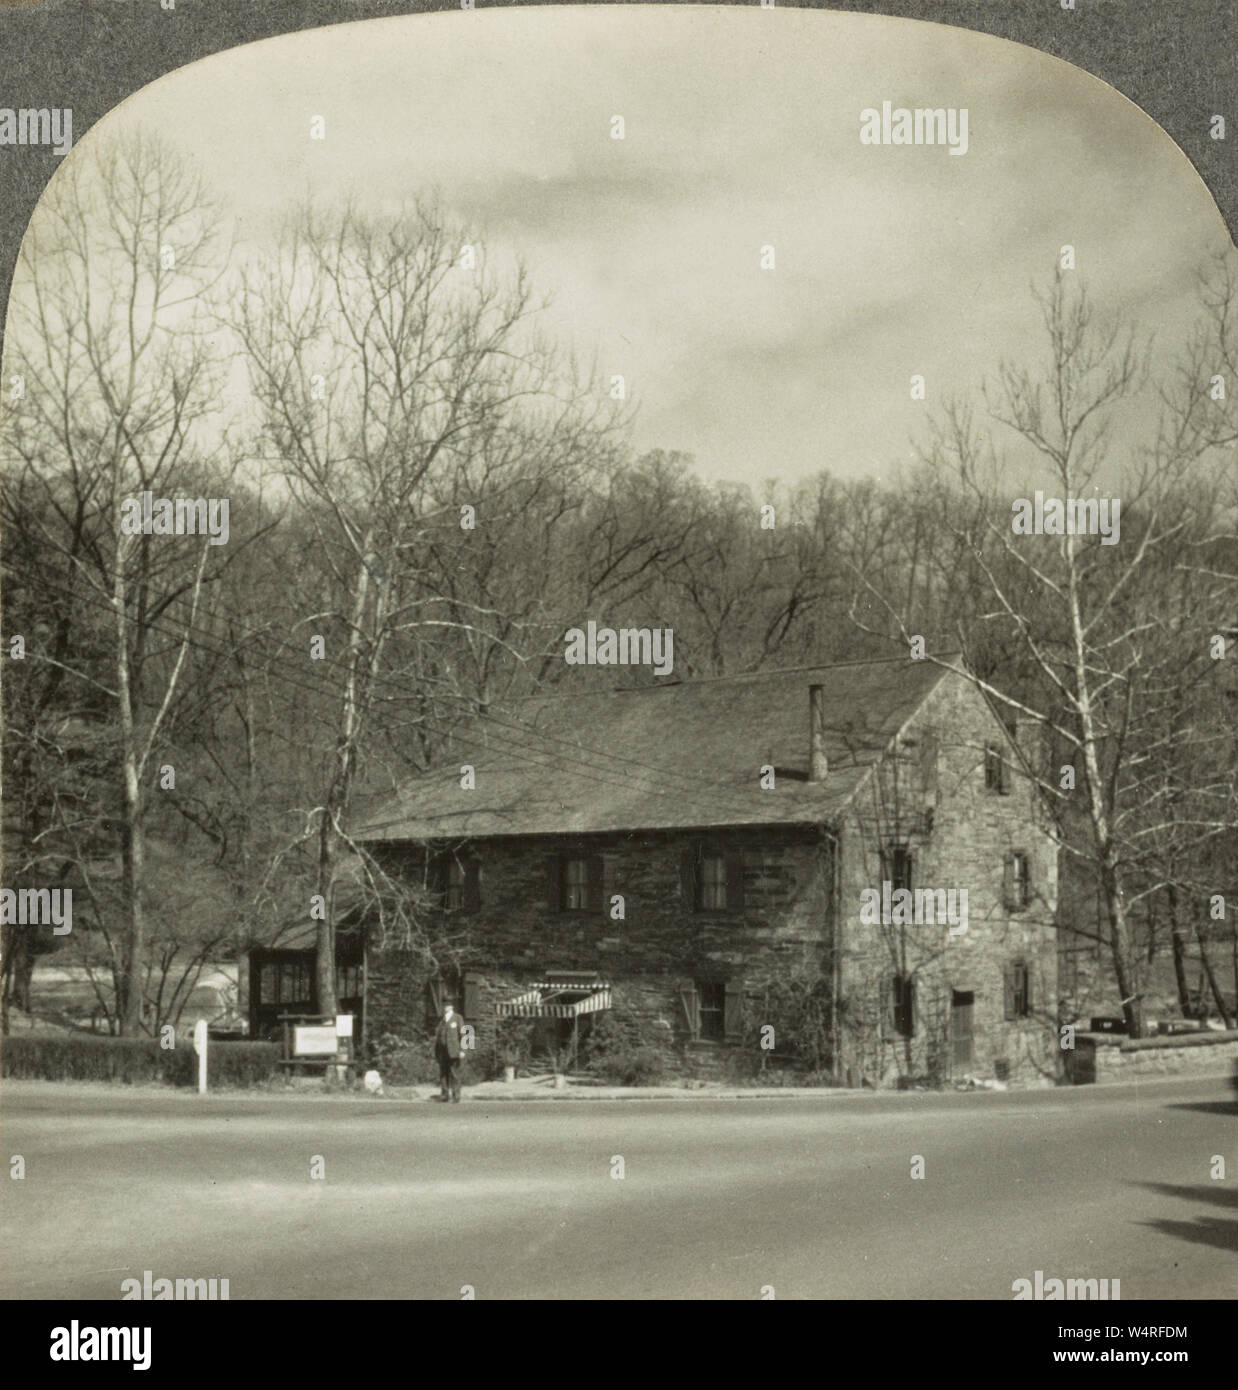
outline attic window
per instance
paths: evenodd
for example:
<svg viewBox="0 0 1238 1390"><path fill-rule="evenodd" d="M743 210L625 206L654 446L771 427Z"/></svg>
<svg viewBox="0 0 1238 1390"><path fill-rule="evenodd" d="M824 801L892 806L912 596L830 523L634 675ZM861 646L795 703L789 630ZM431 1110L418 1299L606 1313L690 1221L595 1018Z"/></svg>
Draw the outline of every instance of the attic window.
<svg viewBox="0 0 1238 1390"><path fill-rule="evenodd" d="M991 744L985 748L985 790L997 794L1007 794L1008 790L1005 762L1002 751L997 745Z"/></svg>

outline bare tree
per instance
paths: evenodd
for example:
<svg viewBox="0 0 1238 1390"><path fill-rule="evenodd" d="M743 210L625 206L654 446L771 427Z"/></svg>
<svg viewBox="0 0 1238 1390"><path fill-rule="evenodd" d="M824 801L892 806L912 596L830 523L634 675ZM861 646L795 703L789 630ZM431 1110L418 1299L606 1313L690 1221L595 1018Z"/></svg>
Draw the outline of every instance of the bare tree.
<svg viewBox="0 0 1238 1390"><path fill-rule="evenodd" d="M296 576L305 601L285 648L336 690L330 768L313 815L317 845L317 995L323 1012L335 1011L335 886L360 763L375 717L414 726L426 722L423 645L445 631L502 642L501 618L485 601L444 593L437 574L446 547L444 521L462 548L531 476L579 464L606 431L598 396L537 332L539 303L521 266L504 275L490 270L483 250L426 202L393 217L374 221L349 208L335 215L304 209L289 225L278 248L245 268L234 315L273 459L315 536L312 572ZM478 495L460 497L450 481L457 474L475 481ZM441 511L443 497L452 495L454 514Z"/></svg>
<svg viewBox="0 0 1238 1390"><path fill-rule="evenodd" d="M1232 428L1209 403L1199 343L1186 353L1179 392L1162 391L1161 425L1152 444L1117 463L1111 456L1115 415L1142 397L1148 380L1147 355L1133 332L1099 323L1084 291L1072 291L1061 274L1039 299L1049 347L1041 369L1005 364L986 398L990 423L981 428L972 411L953 405L939 421L924 457L940 478L952 478L963 493L940 491L938 523L951 542L938 548L939 560L962 591L964 575L986 599L986 609L956 623L953 645L963 650L972 679L1016 718L1035 721L1059 754L1051 766L1025 767L1054 807L1060 846L1096 880L1102 905L1105 941L1130 1035L1144 1032L1143 971L1133 928L1132 903L1151 888L1135 880L1166 807L1164 787L1147 781L1149 760L1167 754L1164 706L1183 654L1182 616L1172 625L1157 610L1158 585L1194 544L1212 536L1216 517L1208 467L1212 451L1233 437ZM1011 489L1009 457L993 436L1003 429L1022 465L1034 459L1051 495L1066 504L1120 495L1120 535L1070 534L1017 535L1011 521L1020 490L1030 500L1033 488ZM986 648L994 631L1018 653L1018 670L986 676ZM903 642L917 635L900 612L901 601L864 575L863 588L879 599ZM1229 818L1215 798L1211 813L1199 808L1182 825L1197 836L1222 832ZM1195 625L1187 636L1197 654L1207 652L1208 632ZM1212 348L1229 331L1225 313L1213 316ZM1172 756L1183 766L1184 728L1176 729ZM1213 733L1194 724L1191 742L1203 747Z"/></svg>
<svg viewBox="0 0 1238 1390"><path fill-rule="evenodd" d="M31 653L35 663L64 671L71 688L104 696L107 718L114 723L125 922L116 973L121 1030L131 1035L141 1028L149 787L174 700L184 683L194 625L206 586L223 571L226 549L211 547L206 536L152 535L125 525L144 492L169 499L209 480L226 485L228 444L217 418L223 367L202 307L227 258L212 206L194 170L156 139L141 135L65 165L46 195L23 243L14 287L6 373L21 378L25 392L8 419L5 440L15 486L6 493L6 523L29 525L46 555L57 557L62 593L44 595L67 622ZM76 615L92 608L110 613L109 655L75 648L71 634ZM169 641L163 623L180 624Z"/></svg>

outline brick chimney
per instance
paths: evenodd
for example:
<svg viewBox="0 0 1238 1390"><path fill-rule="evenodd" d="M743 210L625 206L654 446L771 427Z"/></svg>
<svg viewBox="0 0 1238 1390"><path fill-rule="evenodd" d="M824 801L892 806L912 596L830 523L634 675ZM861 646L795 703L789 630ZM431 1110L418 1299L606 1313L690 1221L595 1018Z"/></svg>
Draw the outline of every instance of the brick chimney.
<svg viewBox="0 0 1238 1390"><path fill-rule="evenodd" d="M809 781L820 782L826 780L828 772L828 761L826 749L824 715L824 694L822 685L811 685L809 689L810 703L810 734Z"/></svg>

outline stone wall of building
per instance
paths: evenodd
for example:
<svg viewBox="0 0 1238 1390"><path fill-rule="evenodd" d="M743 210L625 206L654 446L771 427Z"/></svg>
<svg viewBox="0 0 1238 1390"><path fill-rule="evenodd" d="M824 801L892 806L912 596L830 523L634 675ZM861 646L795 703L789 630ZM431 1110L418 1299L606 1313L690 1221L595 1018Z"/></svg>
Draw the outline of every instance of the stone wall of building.
<svg viewBox="0 0 1238 1390"><path fill-rule="evenodd" d="M438 956L469 974L479 1049L494 1038L495 1005L562 971L591 972L611 985L616 1006L643 1016L654 1039L664 1038L673 1069L684 1074L715 1073L721 1066L712 1048L691 1047L681 990L699 981L732 982L758 1011L766 984L801 966L820 971L829 939L831 873L829 843L811 828L728 830L702 837L679 832L643 832L564 839L557 849L601 856L603 868L602 910L588 913L557 910L551 906L552 845L540 837L481 841L472 848L480 865L478 910L433 913L428 925L431 937L454 942ZM425 1027L427 981L434 972L423 958L408 951L371 949L368 958L368 1034L373 1039L386 1032L415 1036ZM703 838L724 852L741 855L744 903L741 911L698 914L686 905L680 879L684 846ZM388 866L420 880L422 850L387 850Z"/></svg>
<svg viewBox="0 0 1238 1390"><path fill-rule="evenodd" d="M703 982L726 982L743 994L747 1043L770 1007L769 988L791 978L824 978L831 993L837 917L842 919L837 1079L850 1085L895 1085L901 1077L1000 1077L1018 1085L1050 1084L1059 1074L1055 937L1056 852L1037 816L1035 798L985 700L962 679L943 682L904 732L897 758L860 790L836 853L832 835L811 828L777 827L694 836L681 832L639 832L549 841L536 837L483 841L472 847L480 866L478 910L433 915L429 934L453 943L437 955L470 972L470 994L481 1049L494 1037L495 1005L562 971L589 972L611 984L616 1006L643 1016L652 1037L664 1041L674 1069L685 1075L719 1076L730 1070L724 1050L692 1043L682 991ZM882 887L880 848L903 843L913 854L913 887L967 891L967 930L951 936L949 925L877 925L861 920L861 890ZM410 954L370 951L368 1032L407 1035L424 1026L429 966ZM743 910L700 914L687 905L680 881L684 846L701 839L742 860ZM576 851L601 857L602 907L587 913L556 911L550 886L554 853ZM890 977L901 968L916 981L916 1028L909 1041L891 1029ZM1014 850L1027 856L1032 897L1025 909L1006 905L1006 857ZM1007 972L1019 961L1029 970L1032 1004L1026 1017L1007 1018ZM972 1058L955 1057L960 1018L952 1006L966 992L972 995ZM1008 791L986 789L986 746L1002 750ZM388 850L391 867L420 880L423 850ZM780 1060L797 1043L780 1024L771 1037Z"/></svg>
<svg viewBox="0 0 1238 1390"><path fill-rule="evenodd" d="M842 990L849 1012L844 1064L852 1082L890 1086L901 1076L926 1076L940 1081L962 1076L999 1077L1017 1085L1052 1084L1061 1069L1056 1050L1057 970L1054 919L1057 885L1057 857L1028 778L1020 775L1014 751L981 694L962 679L943 681L904 731L898 754L860 790L844 830L841 856ZM967 890L967 929L952 935L950 925L865 923L860 911L862 889L882 887L881 845L903 842L913 855L913 888ZM915 1032L909 1041L895 1033L889 1004L892 976L901 969L915 979ZM1007 905L1007 858L1014 850L1028 856L1031 902L1017 911ZM1028 1017L1007 1018L1007 972L1021 961L1030 971L1031 1007ZM972 1058L955 1056L955 1041L964 1019L953 1010L957 995L971 994ZM1002 751L1006 792L986 786L986 748Z"/></svg>

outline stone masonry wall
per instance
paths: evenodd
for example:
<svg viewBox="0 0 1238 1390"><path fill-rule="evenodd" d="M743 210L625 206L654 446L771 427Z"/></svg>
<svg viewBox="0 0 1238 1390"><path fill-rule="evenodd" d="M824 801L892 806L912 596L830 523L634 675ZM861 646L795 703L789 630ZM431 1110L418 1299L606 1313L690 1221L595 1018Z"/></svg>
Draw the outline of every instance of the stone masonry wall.
<svg viewBox="0 0 1238 1390"><path fill-rule="evenodd" d="M1070 1079L1077 1084L1110 1083L1177 1076L1232 1075L1238 1083L1238 1031L1190 1034L1174 1037L1134 1040L1107 1034L1080 1033L1075 1036L1074 1056L1070 1058Z"/></svg>
<svg viewBox="0 0 1238 1390"><path fill-rule="evenodd" d="M688 1048L687 1019L678 991L695 979L733 980L757 998L764 984L803 959L820 963L829 938L830 869L828 843L813 829L778 828L728 831L696 837L680 832L646 832L566 838L557 844L538 837L482 841L472 846L480 864L480 904L476 913L438 911L430 930L460 938L449 954L458 967L478 972L477 1042L482 1050L493 1036L496 1005L559 971L592 971L611 984L616 1005L635 1010L666 1037L674 1069L686 1074L717 1070L717 1060L708 1049ZM367 1032L372 1039L387 1031L410 1037L421 1031L429 970L417 957L404 951L369 951ZM683 847L697 837L743 856L744 905L741 912L695 913L681 899L680 866ZM550 859L554 849L601 855L604 864L603 911L583 913L552 910L549 904ZM422 850L412 847L387 851L388 864L420 879ZM623 896L623 919L612 917L612 896Z"/></svg>
<svg viewBox="0 0 1238 1390"><path fill-rule="evenodd" d="M847 1084L893 1085L902 1077L994 1077L1001 1068L1016 1085L1050 1084L1058 1074L1055 935L1056 853L1005 737L983 698L962 679L943 681L904 732L898 757L858 795L842 832L837 870L831 837L812 828L777 827L693 836L683 832L640 832L550 840L530 837L483 841L472 846L480 864L480 906L476 912L437 913L430 931L456 938L447 958L478 973L477 1044L484 1050L495 1025L494 1006L558 971L592 971L612 985L616 1006L641 1012L684 1075L716 1075L727 1070L719 1049L690 1044L680 989L696 980L732 981L759 1015L763 987L801 967L828 971L834 942L836 870L840 919L842 1022L839 1079ZM946 925L884 926L860 920L861 889L881 886L880 845L905 842L914 854L913 887L968 890L968 930L952 937ZM417 1034L424 1022L427 967L412 955L371 950L368 959L368 1034ZM695 914L681 897L680 866L683 847L694 838L743 855L743 911ZM551 853L575 849L603 857L603 909L582 914L552 910L548 890ZM888 989L895 968L908 971L916 982L916 1030L909 1042L892 1034ZM1028 855L1032 901L1014 912L1004 902L1004 857L1014 849ZM1031 1016L1006 1019L1005 972L1017 961L1026 962L1031 981ZM955 1061L954 993L972 993L972 1059ZM998 745L1005 757L1009 794L985 790L985 744ZM410 846L386 851L391 865L420 880L422 850ZM623 918L612 917L612 895L623 897Z"/></svg>
<svg viewBox="0 0 1238 1390"><path fill-rule="evenodd" d="M943 681L903 733L899 755L859 792L844 831L841 857L842 991L849 1008L845 1063L853 1083L891 1084L901 1075L957 1078L965 1073L991 1079L1002 1069L1014 1085L1050 1084L1057 1074L1056 850L1040 819L1030 782L1018 774L1014 751L981 694L961 678ZM873 925L860 920L861 889L882 887L881 844L892 840L907 843L913 855L912 888L967 889L968 930L953 936L946 925ZM916 1025L910 1043L895 1035L882 995L890 976L901 967L916 981ZM1017 849L1029 857L1032 902L1013 912L1005 902L1006 856ZM1031 1017L1006 1019L1005 971L1017 961L1027 962L1031 978ZM952 1002L955 991L972 993L972 1060L955 1060ZM1005 762L1007 794L986 789L985 750L990 743L1001 748Z"/></svg>

